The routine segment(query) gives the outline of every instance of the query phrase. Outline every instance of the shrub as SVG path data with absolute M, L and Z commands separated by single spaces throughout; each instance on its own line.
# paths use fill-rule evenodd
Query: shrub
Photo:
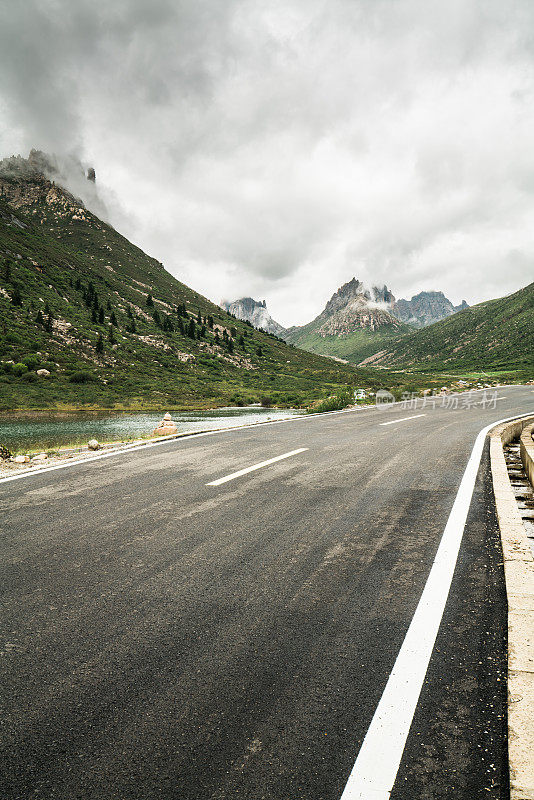
M 13 364 L 11 369 L 12 373 L 19 377 L 21 376 L 28 371 L 28 368 L 26 364 L 20 362 L 18 363 Z
M 5 341 L 10 344 L 19 345 L 23 343 L 23 341 L 20 336 L 15 333 L 9 332 L 8 332 L 5 337 Z
M 29 370 L 33 370 L 37 368 L 40 363 L 40 357 L 34 354 L 32 354 L 23 358 L 23 363 L 27 366 Z
M 73 373 L 69 376 L 69 381 L 72 383 L 81 384 L 93 382 L 96 382 L 98 379 L 95 374 L 89 372 L 87 371 L 81 370 Z
M 39 379 L 38 378 L 37 374 L 34 372 L 26 372 L 26 373 L 22 375 L 22 379 L 27 382 L 35 382 Z
M 308 413 L 319 413 L 338 410 L 342 410 L 353 403 L 353 398 L 350 392 L 346 391 L 347 392 L 341 392 L 323 400 L 312 406 L 307 409 Z

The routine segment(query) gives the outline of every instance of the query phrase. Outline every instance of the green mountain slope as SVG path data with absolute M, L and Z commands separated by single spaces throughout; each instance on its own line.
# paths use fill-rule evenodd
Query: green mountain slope
M 84 208 L 83 204 L 39 173 L 28 174 L 28 161 L 21 173 L 16 166 L 0 176 L 0 409 L 100 407 L 135 408 L 200 407 L 267 400 L 279 404 L 305 403 L 351 385 L 376 386 L 385 384 L 373 370 L 359 370 L 297 349 L 234 318 L 171 276 L 164 267 Z
M 339 335 L 319 335 L 312 322 L 310 324 L 297 329 L 299 333 L 294 333 L 295 329 L 284 335 L 286 341 L 311 352 L 342 359 L 357 364 L 368 356 L 377 352 L 377 350 L 388 346 L 390 342 L 398 337 L 400 329 L 409 332 L 413 329 L 401 323 L 397 325 L 384 325 L 376 331 L 368 328 L 361 328 L 350 333 Z
M 534 369 L 534 282 L 526 287 L 508 296 L 480 304 L 463 310 L 444 320 L 400 338 L 363 362 L 368 365 L 429 371 L 439 370 L 444 371 L 457 370 L 465 372 L 484 370 L 496 371 L 505 370 L 518 370 L 527 375 Z

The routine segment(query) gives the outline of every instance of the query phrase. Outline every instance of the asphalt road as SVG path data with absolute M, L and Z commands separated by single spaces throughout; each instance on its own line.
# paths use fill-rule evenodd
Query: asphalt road
M 495 408 L 377 409 L 313 417 L 181 440 L 0 484 L 2 565 L 1 752 L 0 799 L 7 800 L 339 800 L 419 600 L 478 431 L 491 422 L 534 410 L 534 387 L 504 387 Z M 506 798 L 506 607 L 500 549 L 485 448 L 449 597 L 391 797 L 395 800 Z M 215 486 L 209 483 L 295 450 L 300 452 Z

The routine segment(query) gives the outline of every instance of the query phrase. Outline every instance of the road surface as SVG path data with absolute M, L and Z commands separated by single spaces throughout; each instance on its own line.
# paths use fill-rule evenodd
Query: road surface
M 3 624 L 0 799 L 14 800 L 340 800 L 424 589 L 478 432 L 493 421 L 534 411 L 533 387 L 503 387 L 494 407 L 405 409 L 400 406 L 312 417 L 178 440 L 0 484 Z M 506 798 L 506 607 L 500 547 L 493 506 L 486 444 L 445 609 L 393 786 L 391 800 Z M 393 756 L 384 745 L 384 769 Z

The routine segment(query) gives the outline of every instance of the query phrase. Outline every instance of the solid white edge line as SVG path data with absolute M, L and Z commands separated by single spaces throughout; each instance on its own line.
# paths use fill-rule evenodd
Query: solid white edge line
M 410 728 L 428 667 L 450 589 L 487 433 L 497 425 L 522 417 L 525 413 L 493 422 L 480 431 L 476 439 L 421 597 L 392 670 L 340 800 L 389 800 L 395 781 Z
M 206 486 L 218 486 L 234 479 L 272 464 L 308 450 L 308 448 L 301 448 L 294 450 L 278 456 L 256 464 L 238 471 L 206 484 Z
M 427 415 L 424 412 L 423 414 L 419 414 L 413 415 L 409 417 L 392 420 L 387 422 L 379 423 L 379 425 L 384 426 L 393 424 L 425 416 Z

